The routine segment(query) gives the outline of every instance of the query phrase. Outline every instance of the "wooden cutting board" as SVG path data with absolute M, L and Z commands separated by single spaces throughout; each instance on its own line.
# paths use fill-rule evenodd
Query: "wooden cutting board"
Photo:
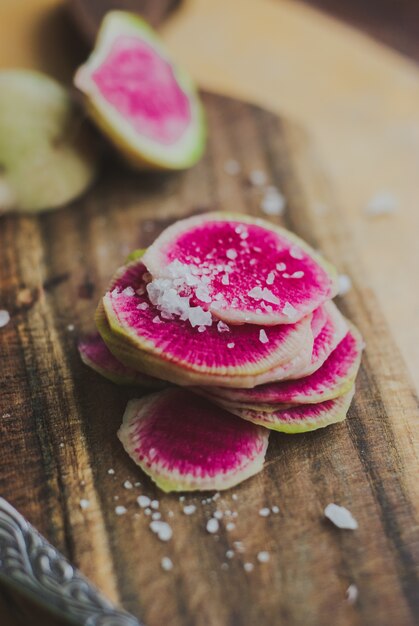
M 417 456 L 413 444 L 419 411 L 401 360 L 338 210 L 322 212 L 321 205 L 332 206 L 327 181 L 303 133 L 286 121 L 253 106 L 207 93 L 204 97 L 210 128 L 208 149 L 201 163 L 186 173 L 167 175 L 143 175 L 130 171 L 112 155 L 108 157 L 97 185 L 82 199 L 64 210 L 34 218 L 7 216 L 0 220 L 2 306 L 10 311 L 13 320 L 0 331 L 0 428 L 2 447 L 0 459 L 0 492 L 110 597 L 143 620 L 146 626 L 291 626 L 414 625 L 418 586 L 414 568 L 418 561 L 418 506 Z M 203 494 L 187 495 L 183 504 L 177 495 L 160 494 L 126 455 L 115 435 L 127 400 L 140 392 L 114 386 L 82 365 L 76 349 L 77 337 L 93 328 L 93 311 L 113 272 L 131 249 L 148 246 L 163 228 L 178 218 L 214 209 L 260 214 L 261 191 L 248 183 L 248 174 L 256 168 L 266 172 L 269 182 L 282 190 L 288 202 L 284 218 L 275 220 L 303 236 L 353 279 L 353 289 L 338 303 L 345 314 L 358 325 L 368 343 L 348 421 L 307 435 L 272 435 L 264 472 L 221 496 L 216 504 L 202 504 Z M 149 530 L 149 520 L 135 502 L 140 493 L 159 499 L 160 512 L 173 528 L 173 540 L 163 544 Z M 360 523 L 357 531 L 338 530 L 323 518 L 323 508 L 332 501 L 348 507 Z M 216 507 L 238 512 L 235 529 L 208 535 L 204 524 Z M 237 158 L 243 172 L 235 176 L 225 173 L 225 162 Z M 344 593 L 352 583 L 359 589 L 359 599 L 351 606 Z M 261 518 L 260 508 L 277 504 L 280 513 Z M 172 558 L 174 570 L 165 573 L 159 564 L 164 555 Z M 184 503 L 195 503 L 197 512 L 186 517 L 181 510 Z M 271 554 L 269 563 L 257 563 L 256 554 L 265 549 Z M 19 609 L 13 599 L 1 614 L 17 615 Z M 125 505 L 128 513 L 117 517 L 114 506 Z M 89 499 L 90 507 L 82 512 L 80 499 Z M 124 489 L 126 479 L 142 486 Z M 254 563 L 253 572 L 245 572 L 243 563 Z M 234 547 L 236 541 L 243 542 L 243 554 Z M 236 550 L 233 559 L 225 558 L 228 549 Z

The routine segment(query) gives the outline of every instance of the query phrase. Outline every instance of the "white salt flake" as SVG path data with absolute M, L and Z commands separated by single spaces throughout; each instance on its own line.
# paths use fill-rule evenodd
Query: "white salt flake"
M 234 551 L 232 550 L 227 550 L 226 553 L 226 558 L 231 559 L 234 557 Z
M 204 311 L 201 307 L 196 307 L 190 308 L 189 313 L 189 321 L 192 327 L 199 326 L 212 326 L 212 317 L 210 311 Z
M 225 162 L 224 167 L 224 171 L 228 174 L 232 176 L 234 176 L 240 173 L 241 169 L 241 167 L 238 161 L 234 159 L 230 159 Z
M 227 344 L 227 348 L 231 349 L 235 347 L 235 343 L 233 342 L 231 342 Z
M 223 275 L 221 279 L 221 283 L 224 285 L 229 285 L 229 276 L 227 273 Z
M 288 301 L 283 308 L 282 311 L 290 320 L 293 320 L 297 318 L 298 312 Z
M 275 274 L 273 271 L 269 273 L 267 277 L 266 282 L 268 285 L 272 285 L 274 282 L 275 278 Z
M 90 501 L 87 499 L 81 499 L 79 503 L 81 509 L 84 510 L 85 510 L 90 507 Z
M 162 324 L 163 322 L 157 314 L 153 319 L 153 323 L 158 324 Z
M 150 508 L 148 507 L 144 509 L 144 511 L 145 515 L 150 516 L 152 512 Z
M 228 249 L 226 252 L 226 254 L 227 258 L 231 260 L 235 260 L 237 258 L 238 254 L 236 250 L 234 249 Z
M 218 332 L 222 333 L 223 332 L 229 332 L 230 330 L 229 326 L 224 322 L 220 320 L 217 324 L 217 328 Z
M 357 601 L 359 595 L 357 586 L 354 584 L 352 584 L 347 588 L 346 593 L 346 598 L 348 603 L 352 605 Z
M 206 327 L 204 326 L 198 326 L 198 329 L 197 329 L 199 333 L 205 332 L 206 331 Z
M 265 344 L 269 342 L 269 339 L 264 329 L 261 329 L 259 332 L 259 341 L 263 344 Z
M 122 505 L 119 505 L 115 507 L 115 511 L 116 515 L 120 516 L 124 515 L 127 511 L 126 507 Z
M 207 289 L 201 286 L 200 286 L 196 289 L 195 294 L 196 296 L 200 301 L 208 303 L 212 301 L 212 300 Z
M 252 572 L 254 568 L 254 565 L 251 563 L 249 562 L 245 562 L 243 566 L 245 571 L 248 572 Z
M 276 269 L 279 271 L 285 271 L 286 269 L 286 264 L 282 262 L 277 264 L 276 265 Z
M 394 194 L 385 190 L 383 190 L 376 193 L 368 202 L 365 208 L 365 213 L 371 217 L 375 217 L 392 214 L 392 213 L 396 212 L 399 206 L 399 202 Z
M 232 499 L 235 501 L 239 500 L 238 499 L 238 495 L 236 494 L 232 494 Z
M 266 173 L 260 170 L 252 170 L 249 175 L 249 180 L 252 185 L 255 186 L 259 187 L 265 185 L 267 181 L 267 178 Z
M 1 328 L 7 325 L 10 321 L 10 314 L 5 310 L 0 310 L 0 328 Z
M 270 560 L 270 556 L 269 552 L 265 551 L 260 551 L 257 555 L 257 560 L 261 563 L 265 563 L 269 561 Z
M 333 524 L 339 528 L 344 529 L 356 530 L 358 527 L 358 523 L 352 515 L 350 511 L 344 507 L 331 503 L 326 506 L 324 513 L 325 517 L 329 519 Z
M 266 507 L 264 507 L 259 510 L 259 515 L 263 517 L 266 517 L 270 515 L 270 509 Z
M 67 330 L 70 332 L 72 332 L 76 329 L 75 328 L 74 324 L 70 324 L 67 326 Z
M 113 468 L 109 468 L 107 471 L 107 472 L 109 475 L 113 475 L 115 474 L 115 470 Z
M 267 215 L 272 216 L 279 216 L 283 215 L 285 208 L 286 204 L 286 200 L 282 193 L 275 187 L 268 187 L 265 192 L 260 205 L 261 210 Z
M 223 512 L 219 510 L 217 510 L 213 513 L 213 517 L 218 520 L 221 520 L 223 517 Z
M 167 522 L 159 521 L 152 521 L 150 524 L 150 528 L 154 534 L 156 534 L 161 541 L 169 541 L 172 537 L 173 534 L 172 529 Z
M 137 502 L 140 507 L 143 508 L 149 507 L 151 501 L 149 497 L 145 495 L 141 495 L 137 497 Z
M 129 490 L 133 488 L 133 484 L 128 480 L 126 480 L 123 484 L 123 486 L 124 488 Z
M 190 504 L 183 507 L 183 513 L 186 515 L 191 515 L 196 512 L 196 507 L 194 504 Z
M 173 564 L 172 560 L 168 557 L 163 557 L 161 560 L 161 566 L 164 571 L 171 571 L 173 568 Z
M 219 523 L 217 519 L 213 517 L 209 519 L 206 525 L 206 529 L 208 533 L 213 534 L 217 533 L 219 529 Z
M 255 287 L 248 292 L 248 296 L 254 299 L 259 300 L 263 300 L 270 303 L 276 304 L 280 304 L 280 301 L 268 288 Z
M 291 257 L 298 260 L 302 260 L 304 258 L 304 254 L 302 250 L 297 246 L 292 246 L 289 252 Z
M 157 500 L 152 500 L 150 503 L 150 507 L 155 510 L 159 508 L 159 501 Z
M 156 512 L 153 512 L 151 516 L 152 518 L 152 520 L 160 520 L 161 518 L 161 513 L 158 511 L 154 511 Z
M 133 288 L 129 286 L 128 286 L 120 293 L 125 296 L 132 297 L 135 295 L 135 292 Z
M 272 513 L 277 514 L 279 513 L 279 507 L 275 505 L 271 507 L 271 509 Z
M 226 525 L 226 529 L 227 531 L 231 531 L 235 529 L 236 526 L 235 525 L 233 522 L 228 522 Z
M 150 307 L 149 306 L 147 302 L 143 302 L 139 304 L 138 304 L 136 308 L 139 310 L 146 310 Z
M 343 296 L 347 294 L 351 289 L 352 287 L 352 283 L 351 279 L 348 275 L 344 274 L 340 274 L 338 278 L 338 289 L 339 287 L 338 295 Z

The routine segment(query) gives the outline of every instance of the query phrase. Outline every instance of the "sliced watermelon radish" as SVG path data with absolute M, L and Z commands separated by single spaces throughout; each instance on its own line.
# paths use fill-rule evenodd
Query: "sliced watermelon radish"
M 336 271 L 317 255 L 306 243 L 290 232 L 259 219 L 238 214 L 209 213 L 179 221 L 166 229 L 145 252 L 143 261 L 151 274 L 157 287 L 161 281 L 172 281 L 180 293 L 188 292 L 197 304 L 225 322 L 232 324 L 246 323 L 264 325 L 292 324 L 305 317 L 338 292 Z M 194 282 L 187 283 L 187 271 L 194 277 Z
M 78 69 L 73 82 L 84 95 L 87 107 L 93 119 L 105 134 L 134 166 L 161 169 L 181 169 L 189 167 L 198 161 L 204 151 L 206 131 L 203 110 L 193 83 L 183 71 L 174 66 L 155 32 L 137 15 L 120 11 L 112 11 L 107 14 L 102 23 L 94 50 L 86 63 Z
M 118 435 L 125 449 L 134 462 L 140 466 L 163 491 L 222 490 L 236 485 L 257 473 L 262 469 L 268 442 L 269 431 L 238 418 L 201 398 L 181 389 L 171 389 L 129 402 Z
M 230 403 L 238 403 L 242 409 L 244 403 L 250 403 L 264 405 L 260 410 L 275 410 L 275 404 L 312 404 L 335 398 L 345 393 L 353 384 L 359 368 L 364 343 L 360 334 L 352 324 L 346 335 L 322 366 L 312 374 L 305 378 L 270 383 L 250 389 L 237 389 L 209 388 L 205 389 L 206 394 L 226 400 Z M 270 409 L 265 405 L 272 405 Z M 257 409 L 257 405 L 251 408 Z
M 120 270 L 112 282 L 112 290 L 103 297 L 103 306 L 112 334 L 138 351 L 138 358 L 141 363 L 144 353 L 160 359 L 162 367 L 177 368 L 177 374 L 183 370 L 186 378 L 189 373 L 199 375 L 204 383 L 213 376 L 254 376 L 291 361 L 308 342 L 311 335 L 311 315 L 294 324 L 262 328 L 249 324 L 227 327 L 210 319 L 210 325 L 205 325 L 205 315 L 200 307 L 190 307 L 185 299 L 183 312 L 189 319 L 183 319 L 159 310 L 150 302 L 147 292 L 146 269 L 141 260 L 136 260 Z M 184 384 L 192 384 L 192 380 L 186 380 Z M 261 335 L 262 330 L 265 334 L 263 341 Z
M 229 406 L 229 411 L 241 418 L 272 430 L 292 434 L 302 433 L 318 429 L 344 420 L 352 400 L 355 389 L 353 385 L 347 392 L 337 398 L 314 404 L 303 404 L 268 412 L 236 408 Z
M 147 387 L 156 387 L 161 388 L 164 384 L 161 380 L 141 373 L 133 369 L 126 366 L 116 359 L 114 355 L 109 350 L 99 333 L 95 333 L 79 341 L 78 348 L 82 361 L 88 366 L 106 378 L 117 384 L 126 385 L 137 385 Z

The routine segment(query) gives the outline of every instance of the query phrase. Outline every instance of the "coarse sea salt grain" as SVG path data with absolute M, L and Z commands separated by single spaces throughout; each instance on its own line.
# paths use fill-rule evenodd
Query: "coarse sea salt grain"
M 288 302 L 287 302 L 283 308 L 282 311 L 288 318 L 292 320 L 296 319 L 296 317 L 298 313 L 296 309 Z
M 157 500 L 152 500 L 150 503 L 150 507 L 155 510 L 159 508 L 159 501 Z
M 273 271 L 269 273 L 267 277 L 266 282 L 268 285 L 272 285 L 274 282 L 275 278 L 275 274 Z
M 254 186 L 261 186 L 265 185 L 267 181 L 267 177 L 265 173 L 261 170 L 252 170 L 249 175 L 249 179 L 250 183 Z
M 163 557 L 161 560 L 161 566 L 164 571 L 171 571 L 173 568 L 173 564 L 172 560 L 168 557 Z
M 232 176 L 234 176 L 240 173 L 241 169 L 240 165 L 238 161 L 234 159 L 230 159 L 225 162 L 224 167 L 224 171 L 228 174 Z
M 280 301 L 268 288 L 255 287 L 248 291 L 247 295 L 252 298 L 258 300 L 263 300 L 270 303 L 276 304 L 280 304 Z
M 348 275 L 344 274 L 342 274 L 338 276 L 338 295 L 343 296 L 347 294 L 351 289 L 352 287 L 352 283 L 351 279 Z
M 267 215 L 272 216 L 279 216 L 283 215 L 285 209 L 286 203 L 285 197 L 283 195 L 277 188 L 271 186 L 266 189 L 260 205 L 261 210 Z
M 196 510 L 196 506 L 193 504 L 189 504 L 191 505 L 185 505 L 183 508 L 183 513 L 186 515 L 192 515 Z
M 264 507 L 259 510 L 259 514 L 261 517 L 265 517 L 269 516 L 270 512 L 270 509 L 268 507 Z
M 228 522 L 226 525 L 226 529 L 227 531 L 231 531 L 235 529 L 236 526 L 235 525 L 233 522 Z
M 249 562 L 245 562 L 243 566 L 245 571 L 248 572 L 252 572 L 254 568 L 254 565 L 251 563 Z
M 291 246 L 289 253 L 291 257 L 298 260 L 302 260 L 304 258 L 304 254 L 302 250 L 297 246 Z
M 137 502 L 140 507 L 143 508 L 149 507 L 151 501 L 149 497 L 145 495 L 141 495 L 137 497 Z
M 119 505 L 115 507 L 115 511 L 116 515 L 120 516 L 125 514 L 127 511 L 126 507 L 122 505 Z
M 2 309 L 4 310 L 0 310 L 0 328 L 1 328 L 7 325 L 10 321 L 10 315 L 7 310 Z
M 138 304 L 136 308 L 139 310 L 146 310 L 150 307 L 149 306 L 147 302 L 143 302 L 139 304 Z
M 107 471 L 107 472 L 109 475 L 113 475 L 115 474 L 115 470 L 113 468 L 109 468 Z
M 265 344 L 269 342 L 269 339 L 264 329 L 261 329 L 259 333 L 259 341 L 263 344 Z
M 227 557 L 225 558 L 232 559 L 234 556 L 234 551 L 232 550 L 227 550 L 225 556 Z
M 90 501 L 87 499 L 81 499 L 79 503 L 82 510 L 86 510 L 90 505 Z
M 168 523 L 161 521 L 152 521 L 150 524 L 150 528 L 154 534 L 156 534 L 158 538 L 162 541 L 169 541 L 172 537 L 173 534 L 172 529 Z
M 229 326 L 224 322 L 220 320 L 217 324 L 217 328 L 218 332 L 222 333 L 223 332 L 229 332 L 230 330 Z
M 132 485 L 131 481 L 127 480 L 125 482 L 124 480 L 123 486 L 124 488 L 129 490 L 133 488 L 133 483 Z
M 152 518 L 152 520 L 160 520 L 161 518 L 161 513 L 158 511 L 154 511 L 156 512 L 153 512 L 151 516 Z
M 231 260 L 235 260 L 237 258 L 238 254 L 236 250 L 234 249 L 228 249 L 226 252 L 226 254 L 227 258 Z
M 375 217 L 392 214 L 392 213 L 396 212 L 399 206 L 399 202 L 394 194 L 386 190 L 382 190 L 373 195 L 371 199 L 368 202 L 365 208 L 365 213 L 371 217 Z
M 279 271 L 285 271 L 286 269 L 286 264 L 282 262 L 277 264 L 276 265 L 276 269 Z
M 123 296 L 133 297 L 135 294 L 135 292 L 133 288 L 129 286 L 128 286 L 121 292 Z
M 217 520 L 221 520 L 223 517 L 223 511 L 219 510 L 217 510 L 213 513 L 213 517 L 217 519 Z
M 227 344 L 227 348 L 231 349 L 235 347 L 235 343 L 233 342 L 231 342 Z
M 343 529 L 356 530 L 358 527 L 358 523 L 352 515 L 350 511 L 344 507 L 337 505 L 333 503 L 329 503 L 324 510 L 325 517 L 329 519 L 333 524 L 339 528 Z
M 213 534 L 217 533 L 219 529 L 219 523 L 217 519 L 213 517 L 209 519 L 206 525 L 206 529 L 208 533 Z
M 356 585 L 352 584 L 347 588 L 346 593 L 346 597 L 347 601 L 349 604 L 353 604 L 357 601 L 358 597 L 358 589 Z
M 257 560 L 261 563 L 265 563 L 269 561 L 270 560 L 270 556 L 269 552 L 265 551 L 260 551 L 257 555 Z
M 279 507 L 275 505 L 271 507 L 271 511 L 275 514 L 278 514 L 279 512 Z

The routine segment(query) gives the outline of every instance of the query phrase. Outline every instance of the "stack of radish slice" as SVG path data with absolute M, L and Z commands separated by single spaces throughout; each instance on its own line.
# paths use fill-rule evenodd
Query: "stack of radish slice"
M 363 347 L 361 335 L 340 313 L 331 300 L 337 293 L 337 275 L 334 269 L 301 240 L 289 232 L 262 220 L 235 214 L 210 213 L 178 222 L 165 230 L 145 252 L 139 251 L 116 274 L 98 307 L 96 321 L 100 335 L 79 346 L 86 363 L 117 382 L 144 382 L 146 386 L 161 385 L 162 380 L 191 390 L 170 389 L 129 403 L 119 435 L 130 456 L 165 490 L 218 489 L 230 487 L 262 468 L 269 429 L 291 433 L 306 432 L 343 420 L 351 402 Z

